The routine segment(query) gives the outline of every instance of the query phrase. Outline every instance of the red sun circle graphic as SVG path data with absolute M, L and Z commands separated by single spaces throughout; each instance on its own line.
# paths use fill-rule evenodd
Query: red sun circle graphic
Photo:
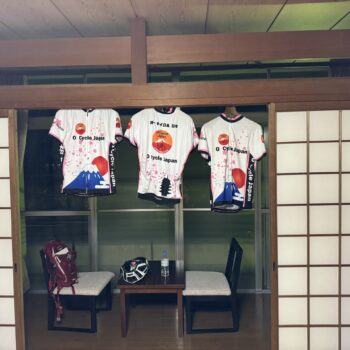
M 246 176 L 244 172 L 239 168 L 234 168 L 236 169 L 232 169 L 232 177 L 234 182 L 237 186 L 239 188 L 243 187 L 245 184 L 245 180 Z
M 160 153 L 166 153 L 171 149 L 173 141 L 171 136 L 167 131 L 161 130 L 156 130 L 152 137 L 152 145 L 155 150 Z
M 131 119 L 128 123 L 127 129 L 129 129 L 133 126 L 132 125 Z
M 86 130 L 86 128 L 85 124 L 81 123 L 77 123 L 79 124 L 76 124 L 75 129 L 76 133 L 80 135 L 84 134 Z
M 224 134 L 220 134 L 218 137 L 218 142 L 222 145 L 227 145 L 229 142 L 229 136 L 227 134 L 223 133 Z
M 92 164 L 96 166 L 98 169 L 101 175 L 104 176 L 108 171 L 108 163 L 107 159 L 101 156 L 97 156 L 99 157 L 94 158 L 92 162 Z

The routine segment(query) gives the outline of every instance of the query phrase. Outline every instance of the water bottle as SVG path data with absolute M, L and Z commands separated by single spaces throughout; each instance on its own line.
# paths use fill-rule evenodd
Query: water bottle
M 168 255 L 166 250 L 165 249 L 162 253 L 161 266 L 161 275 L 162 277 L 166 277 L 169 276 L 169 262 Z

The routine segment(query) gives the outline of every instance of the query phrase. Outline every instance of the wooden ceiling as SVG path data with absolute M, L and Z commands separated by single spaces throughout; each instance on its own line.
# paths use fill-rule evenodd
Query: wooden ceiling
M 315 0 L 311 1 L 293 0 L 0 0 L 0 39 L 8 40 L 15 39 L 36 39 L 66 37 L 82 37 L 121 36 L 130 35 L 130 19 L 137 17 L 145 18 L 147 25 L 147 35 L 197 34 L 235 32 L 256 32 L 281 31 L 350 29 L 350 1 L 329 1 Z

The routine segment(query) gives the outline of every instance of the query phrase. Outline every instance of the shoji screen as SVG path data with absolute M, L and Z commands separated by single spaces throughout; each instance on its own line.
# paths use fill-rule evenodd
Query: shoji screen
M 10 189 L 9 158 L 8 118 L 0 117 L 0 340 L 0 350 L 16 350 L 15 323 L 14 293 L 13 272 L 12 241 L 11 216 Z
M 277 112 L 276 130 L 277 151 L 276 155 L 277 177 L 277 242 L 278 264 L 278 322 L 279 350 L 350 350 L 350 111 L 341 111 L 333 110 L 329 111 Z

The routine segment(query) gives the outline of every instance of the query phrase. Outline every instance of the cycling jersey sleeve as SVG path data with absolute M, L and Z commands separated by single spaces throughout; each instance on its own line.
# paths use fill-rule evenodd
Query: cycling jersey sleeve
M 120 116 L 117 111 L 111 110 L 110 113 L 110 127 L 109 129 L 111 133 L 109 136 L 110 136 L 110 140 L 112 144 L 117 143 L 122 141 L 123 139 L 123 135 Z
M 137 146 L 136 128 L 134 120 L 133 116 L 129 121 L 127 129 L 124 136 L 129 140 L 132 145 Z
M 50 129 L 49 134 L 53 136 L 57 139 L 62 143 L 63 143 L 68 129 L 66 115 L 63 110 L 59 110 L 56 114 L 52 125 Z
M 206 128 L 203 126 L 201 130 L 199 139 L 198 150 L 203 158 L 209 161 L 210 159 L 209 149 L 207 137 Z
M 251 135 L 249 142 L 249 148 L 250 152 L 254 158 L 258 160 L 259 159 L 266 153 L 266 150 L 264 142 L 263 132 L 262 128 L 259 124 L 255 129 Z

